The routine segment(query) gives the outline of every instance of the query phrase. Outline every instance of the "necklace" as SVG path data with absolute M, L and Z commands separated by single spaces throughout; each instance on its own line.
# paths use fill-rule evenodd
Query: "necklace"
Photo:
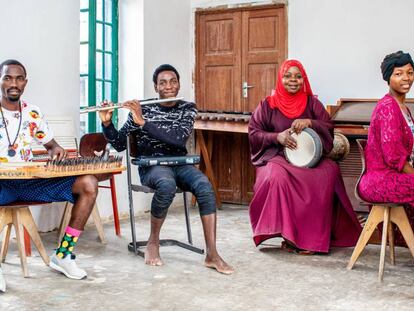
M 15 143 L 18 137 L 20 131 L 22 120 L 21 102 L 19 100 L 19 124 L 16 136 L 13 141 L 13 144 L 11 141 L 7 127 L 6 121 L 4 115 L 2 108 L 0 104 L 0 110 L 7 137 L 9 144 L 7 153 L 9 157 L 13 157 L 16 155 L 16 151 L 14 148 Z

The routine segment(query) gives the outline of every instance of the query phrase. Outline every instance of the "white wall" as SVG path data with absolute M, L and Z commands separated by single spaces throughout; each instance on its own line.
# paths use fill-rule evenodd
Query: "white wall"
M 31 103 L 39 106 L 45 115 L 71 115 L 78 125 L 79 117 L 79 1 L 69 0 L 36 0 L 24 0 L 12 1 L 0 0 L 0 9 L 2 13 L 0 31 L 1 42 L 0 47 L 0 62 L 11 57 L 20 61 L 26 66 L 29 81 L 23 98 Z
M 156 95 L 153 88 L 152 75 L 155 68 L 161 64 L 165 63 L 169 63 L 175 67 L 180 74 L 181 90 L 179 94 L 189 100 L 191 95 L 192 71 L 190 64 L 190 59 L 192 54 L 191 43 L 191 36 L 190 21 L 191 11 L 190 0 L 147 0 L 144 3 L 144 73 L 145 80 L 144 85 L 144 91 L 145 97 L 155 97 Z
M 381 78 L 380 64 L 385 55 L 400 49 L 414 56 L 414 29 L 412 23 L 412 13 L 414 9 L 414 1 L 406 0 L 378 0 L 374 1 L 366 0 L 290 0 L 288 10 L 289 38 L 289 57 L 300 59 L 307 70 L 313 90 L 317 93 L 325 104 L 334 104 L 340 97 L 377 98 L 382 97 L 387 91 L 387 85 Z M 414 97 L 413 89 L 408 96 Z

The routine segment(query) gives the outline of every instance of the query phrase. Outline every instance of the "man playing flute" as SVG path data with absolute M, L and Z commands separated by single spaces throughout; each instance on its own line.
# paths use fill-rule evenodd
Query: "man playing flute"
M 90 175 L 85 176 L 41 179 L 28 179 L 0 180 L 0 206 L 17 201 L 57 202 L 68 201 L 74 204 L 70 221 L 62 240 L 51 258 L 50 267 L 62 273 L 70 279 L 84 279 L 88 274 L 77 266 L 73 252 L 74 247 L 94 206 L 98 190 L 97 177 Z M 43 145 L 48 151 L 51 157 L 55 159 L 63 159 L 66 155 L 64 149 L 53 139 L 53 135 L 38 107 L 21 100 L 22 95 L 28 81 L 25 67 L 19 62 L 15 60 L 7 60 L 0 64 L 0 74 L 1 102 L 0 111 L 1 115 L 0 124 L 0 162 L 21 162 L 30 161 L 33 157 L 31 147 L 33 141 Z M 2 278 L 0 274 L 0 289 L 2 289 Z
M 155 190 L 151 206 L 151 230 L 145 253 L 145 263 L 154 266 L 163 266 L 159 251 L 160 231 L 170 206 L 174 198 L 177 186 L 183 190 L 192 192 L 197 199 L 205 238 L 207 252 L 204 265 L 224 274 L 232 274 L 235 270 L 221 258 L 216 248 L 216 204 L 214 192 L 210 183 L 206 176 L 192 165 L 182 165 L 180 166 L 159 166 L 139 167 L 141 183 Z M 128 119 L 119 132 L 112 123 L 112 110 L 100 111 L 100 116 L 102 123 L 104 135 L 117 151 L 126 150 L 127 134 L 133 131 L 138 134 L 137 149 L 140 156 L 183 156 L 187 154 L 186 143 L 192 131 L 195 118 L 197 111 L 194 103 L 181 101 L 141 106 L 137 100 L 132 100 L 125 103 L 124 107 L 130 110 Z M 155 90 L 161 99 L 177 97 L 180 87 L 179 74 L 173 66 L 165 64 L 158 67 L 153 74 L 153 81 Z

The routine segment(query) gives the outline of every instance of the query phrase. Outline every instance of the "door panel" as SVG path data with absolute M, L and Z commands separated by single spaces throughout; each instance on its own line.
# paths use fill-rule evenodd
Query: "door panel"
M 248 85 L 253 86 L 248 91 L 248 96 L 242 98 L 242 103 L 243 111 L 253 111 L 261 100 L 265 97 L 271 94 L 271 91 L 275 86 L 279 64 L 286 58 L 286 40 L 285 29 L 284 8 L 275 8 L 262 10 L 246 11 L 242 12 L 242 31 L 243 35 L 242 44 L 242 82 L 246 81 Z
M 241 12 L 199 15 L 197 21 L 198 30 L 197 53 L 197 63 L 198 65 L 196 87 L 196 98 L 199 109 L 204 110 L 240 111 L 241 105 L 241 56 Z
M 209 81 L 205 94 L 205 102 L 209 104 L 205 106 L 205 110 L 223 111 L 233 100 L 233 93 L 228 90 L 232 90 L 234 72 L 233 71 L 233 66 L 205 66 L 205 77 L 206 81 Z

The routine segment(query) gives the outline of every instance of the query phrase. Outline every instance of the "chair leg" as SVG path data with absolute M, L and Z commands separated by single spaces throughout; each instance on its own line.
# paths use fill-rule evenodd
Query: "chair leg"
M 46 265 L 48 266 L 50 262 L 50 260 L 44 247 L 39 234 L 38 229 L 35 223 L 29 208 L 21 208 L 19 212 L 20 214 L 20 219 L 22 223 L 22 224 L 27 231 L 29 236 L 32 240 L 40 255 Z
M 381 283 L 383 281 L 383 277 L 385 264 L 385 257 L 387 241 L 387 236 L 390 218 L 390 207 L 386 206 L 384 210 L 384 217 L 382 234 L 381 247 L 380 257 L 379 272 L 378 279 Z
M 20 208 L 16 208 L 13 212 L 13 223 L 15 230 L 19 256 L 21 264 L 24 277 L 29 277 L 27 266 L 27 261 L 25 252 L 24 247 L 24 238 L 23 227 L 21 221 Z
M 10 237 L 12 226 L 12 224 L 11 223 L 6 226 L 3 236 L 2 249 L 1 247 L 0 259 L 2 263 L 4 263 L 6 258 L 10 241 Z
M 24 230 L 24 238 L 25 252 L 27 257 L 31 257 L 32 253 L 31 252 L 31 241 L 30 236 L 25 227 Z
M 61 223 L 59 231 L 58 244 L 62 240 L 65 233 L 66 228 L 68 225 L 70 221 L 73 204 L 69 202 L 66 202 L 64 212 Z
M 193 245 L 192 237 L 191 226 L 189 216 L 189 212 L 188 203 L 187 199 L 186 192 L 183 192 L 184 207 L 186 224 L 187 233 L 188 243 L 191 245 Z
M 97 229 L 98 233 L 100 239 L 102 244 L 107 244 L 102 223 L 101 216 L 100 218 L 98 207 L 96 203 L 95 202 L 91 215 L 93 218 L 93 220 Z
M 128 191 L 129 211 L 131 230 L 132 239 L 132 243 L 129 243 L 128 248 L 128 250 L 133 251 L 135 255 L 139 255 L 138 250 L 136 236 L 135 220 L 134 205 L 133 201 L 132 184 L 132 172 L 131 174 L 132 169 L 131 167 L 130 146 L 131 140 L 129 134 L 127 137 L 126 164 L 127 162 L 127 175 Z
M 115 182 L 115 177 L 113 176 L 109 179 L 110 185 L 111 195 L 113 211 L 114 220 L 115 232 L 117 236 L 121 236 L 120 224 L 118 210 L 117 200 Z
M 394 238 L 393 225 L 391 221 L 390 220 L 388 227 L 388 237 L 389 245 L 390 257 L 390 261 L 391 265 L 395 265 L 395 251 Z
M 397 206 L 399 207 L 393 207 L 391 210 L 391 218 L 390 216 L 391 221 L 395 223 L 401 232 L 412 255 L 414 258 L 414 234 L 411 226 L 408 220 L 407 214 L 402 206 Z
M 379 206 L 373 206 L 364 227 L 361 233 L 357 243 L 355 247 L 350 260 L 348 264 L 347 269 L 352 269 L 352 268 L 365 247 L 370 238 L 377 226 L 383 219 L 383 207 Z

